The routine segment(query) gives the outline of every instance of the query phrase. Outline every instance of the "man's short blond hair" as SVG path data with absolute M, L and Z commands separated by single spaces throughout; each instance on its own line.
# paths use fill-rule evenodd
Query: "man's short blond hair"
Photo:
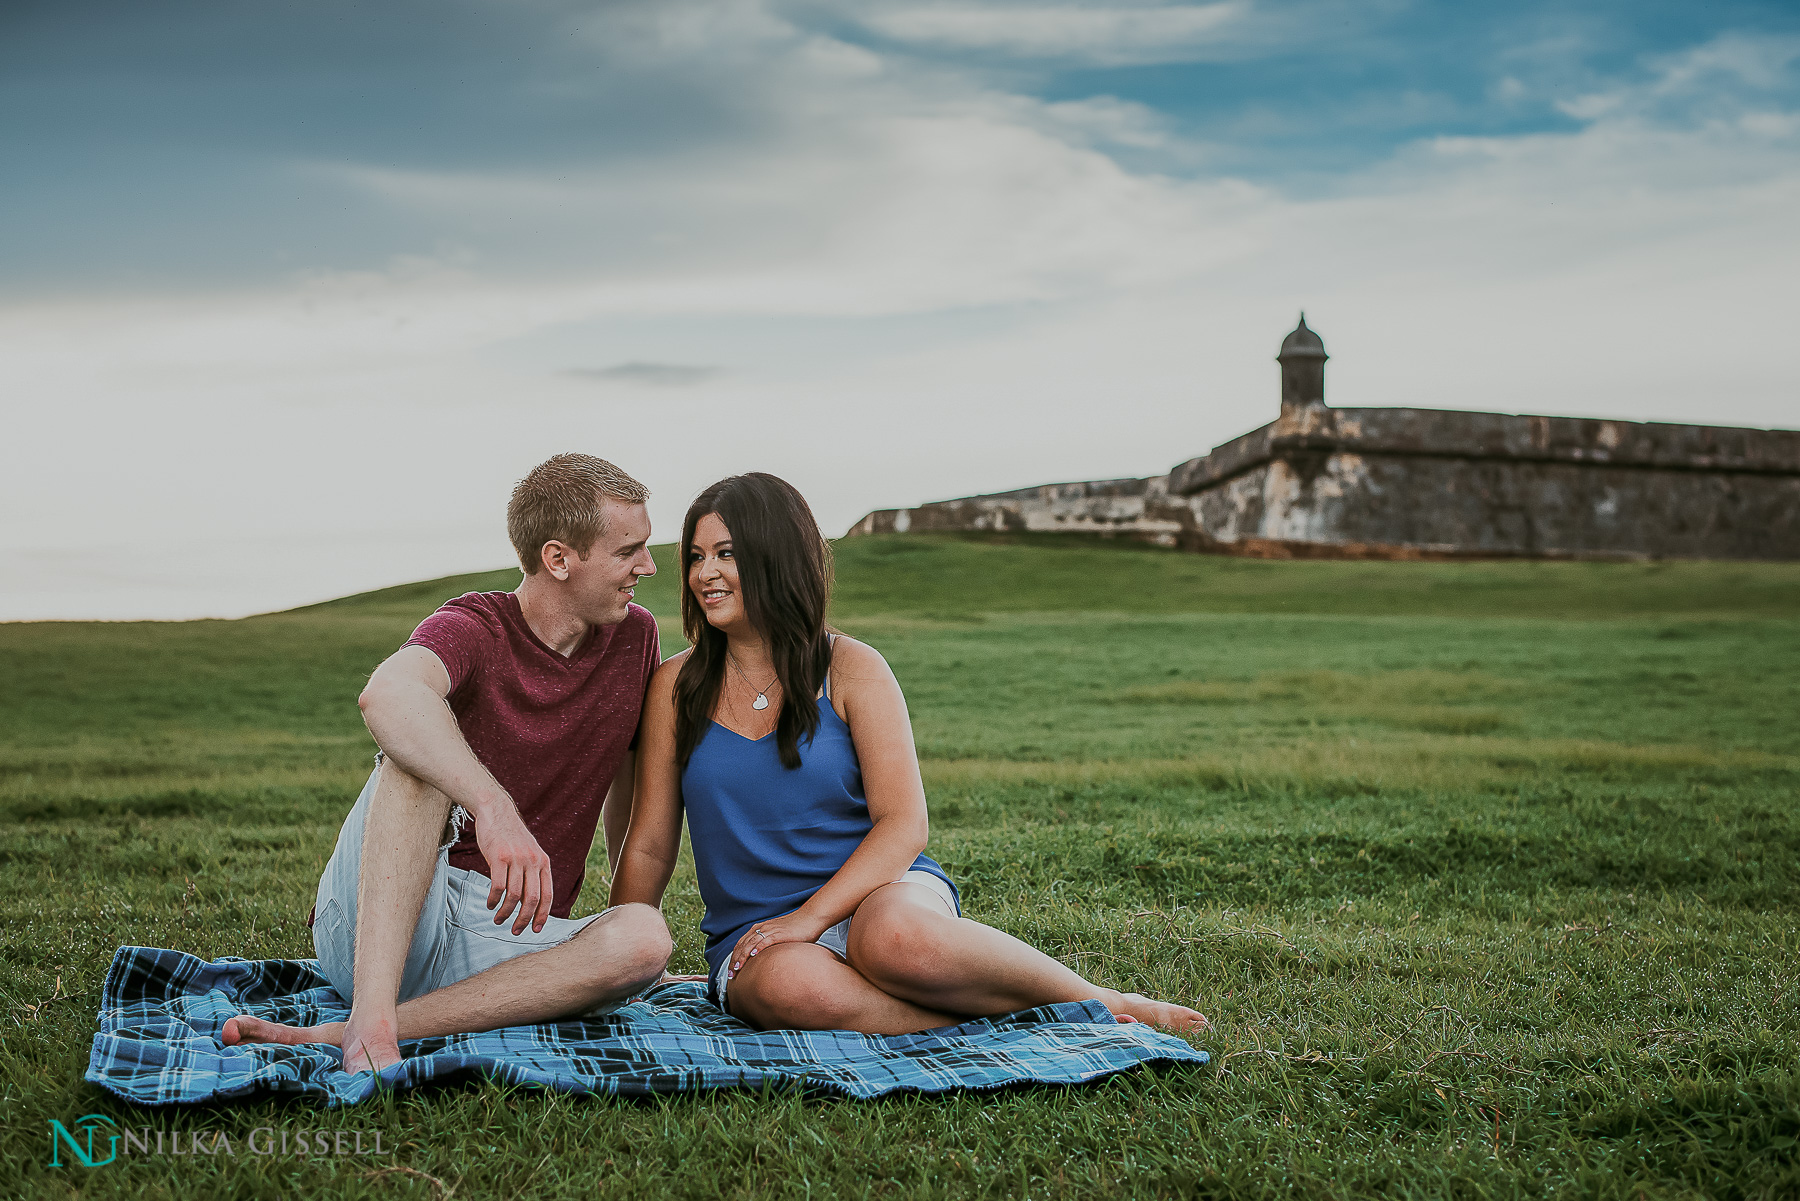
M 563 542 L 584 560 L 604 528 L 601 497 L 609 497 L 628 503 L 643 503 L 649 494 L 644 485 L 608 461 L 585 454 L 565 453 L 556 455 L 535 467 L 515 487 L 507 509 L 508 533 L 526 575 L 534 575 L 540 567 L 542 546 L 553 540 Z

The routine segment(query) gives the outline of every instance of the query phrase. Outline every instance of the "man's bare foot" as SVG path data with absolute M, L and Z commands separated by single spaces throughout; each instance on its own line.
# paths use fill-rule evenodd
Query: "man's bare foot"
M 304 1027 L 276 1023 L 248 1015 L 237 1015 L 227 1020 L 221 1032 L 220 1041 L 228 1046 L 250 1043 L 271 1043 L 285 1045 L 316 1043 L 340 1046 L 344 1023 L 336 1022 Z
M 1120 993 L 1109 990 L 1102 998 L 1119 1023 L 1140 1022 L 1177 1034 L 1199 1033 L 1210 1029 L 1210 1023 L 1204 1015 L 1193 1009 L 1170 1003 L 1156 1001 L 1135 993 Z
M 220 1041 L 227 1046 L 249 1043 L 269 1043 L 285 1045 L 324 1044 L 344 1049 L 343 1070 L 352 1074 L 368 1071 L 379 1072 L 402 1058 L 392 1032 L 392 1024 L 377 1024 L 368 1036 L 360 1038 L 350 1035 L 347 1022 L 333 1022 L 304 1027 L 281 1024 L 247 1015 L 237 1015 L 227 1020 L 221 1032 Z
M 396 1024 L 392 1017 L 359 1023 L 354 1008 L 349 1022 L 345 1022 L 340 1045 L 344 1051 L 343 1070 L 348 1073 L 378 1072 L 402 1060 L 398 1046 Z

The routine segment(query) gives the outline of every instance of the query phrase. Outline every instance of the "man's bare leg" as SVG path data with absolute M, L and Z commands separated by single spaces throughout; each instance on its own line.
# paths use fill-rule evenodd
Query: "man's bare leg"
M 563 944 L 516 957 L 471 977 L 398 1005 L 393 1012 L 394 1062 L 400 1059 L 396 1043 L 542 1022 L 581 1013 L 602 1004 L 628 998 L 658 980 L 673 948 L 662 914 L 648 905 L 630 904 L 610 909 Z M 243 1015 L 228 1020 L 220 1038 L 227 1046 L 247 1042 L 324 1043 L 345 1048 L 344 1071 L 371 1070 L 359 1060 L 353 1062 L 356 1010 L 353 1005 L 351 1020 L 308 1027 L 289 1026 Z
M 397 998 L 414 933 L 434 874 L 451 802 L 443 793 L 389 762 L 384 760 L 365 820 L 358 880 L 351 1013 L 344 1030 L 346 1071 L 378 1071 L 400 1060 Z
M 421 912 L 436 875 L 439 851 L 450 808 L 447 796 L 383 758 L 365 791 L 355 867 L 355 922 L 350 951 L 352 1026 L 356 1031 L 356 1070 L 377 1070 L 399 1059 L 393 1014 Z M 221 1036 L 228 1045 L 247 1040 L 247 1016 L 227 1020 Z M 339 896 L 345 884 L 339 877 L 349 865 L 338 857 L 345 849 L 342 836 L 327 871 Z

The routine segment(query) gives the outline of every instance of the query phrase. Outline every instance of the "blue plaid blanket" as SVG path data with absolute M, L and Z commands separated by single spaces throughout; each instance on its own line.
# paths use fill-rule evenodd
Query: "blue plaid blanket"
M 1071 1084 L 1091 1081 L 1150 1062 L 1206 1063 L 1209 1057 L 1181 1040 L 1140 1024 L 1121 1025 L 1096 1001 L 1053 1005 L 913 1035 L 881 1037 L 846 1032 L 756 1031 L 707 1001 L 704 983 L 669 982 L 607 1016 L 406 1043 L 404 1060 L 376 1076 L 342 1072 L 340 1051 L 327 1046 L 222 1045 L 217 1036 L 227 1018 L 245 1012 L 279 1022 L 306 1025 L 346 1018 L 349 1010 L 312 961 L 221 959 L 209 962 L 172 950 L 122 946 L 108 971 L 86 1079 L 129 1101 L 152 1104 L 202 1102 L 279 1092 L 312 1095 L 332 1106 L 358 1103 L 384 1087 L 404 1088 L 478 1072 L 498 1080 L 563 1091 L 630 1096 L 718 1088 L 795 1087 L 862 1098 L 912 1091 L 986 1090 L 1022 1083 Z

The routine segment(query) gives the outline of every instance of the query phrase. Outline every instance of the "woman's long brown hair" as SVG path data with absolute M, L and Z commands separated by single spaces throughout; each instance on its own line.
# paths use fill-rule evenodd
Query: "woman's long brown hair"
M 831 589 L 831 551 L 803 497 L 789 483 L 763 472 L 728 477 L 702 491 L 684 517 L 681 544 L 683 629 L 693 649 L 678 673 L 675 689 L 677 759 L 683 770 L 708 728 L 719 697 L 727 665 L 727 637 L 709 623 L 688 582 L 698 520 L 715 513 L 729 530 L 746 615 L 768 646 L 783 694 L 775 735 L 780 762 L 789 770 L 800 767 L 799 742 L 812 737 L 820 723 L 816 700 L 829 668 L 830 652 L 825 617 Z

